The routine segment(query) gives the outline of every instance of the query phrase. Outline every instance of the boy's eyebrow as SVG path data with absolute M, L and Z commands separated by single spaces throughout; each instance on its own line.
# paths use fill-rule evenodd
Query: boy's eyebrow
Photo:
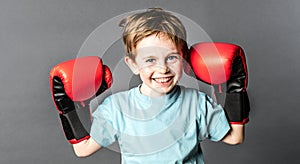
M 180 54 L 179 51 L 171 51 L 173 52 L 168 52 L 167 55 L 178 54 Z M 144 59 L 149 58 L 153 57 L 152 58 L 157 57 L 154 55 L 150 55 L 153 53 L 149 53 L 149 56 L 144 57 Z
M 156 58 L 155 56 L 151 55 L 149 56 L 147 56 L 142 59 Z
M 175 54 L 180 54 L 180 52 L 176 50 L 176 51 L 169 52 L 168 55 Z
M 172 51 L 167 53 L 167 55 L 177 54 L 180 55 L 180 52 L 176 50 L 177 51 Z M 151 54 L 153 53 L 149 53 L 149 56 L 144 57 L 143 59 L 150 58 L 154 58 L 157 56 L 153 55 Z
M 172 53 L 179 53 L 179 51 L 177 50 L 175 51 L 169 52 Z

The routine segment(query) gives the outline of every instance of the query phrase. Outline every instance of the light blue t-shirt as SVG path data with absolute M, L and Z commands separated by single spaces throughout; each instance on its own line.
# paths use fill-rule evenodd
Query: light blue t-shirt
M 138 87 L 122 92 L 114 94 L 106 98 L 99 106 L 93 114 L 93 120 L 90 134 L 93 139 L 102 146 L 106 147 L 116 141 L 119 142 L 123 164 L 127 163 L 131 164 L 140 163 L 147 164 L 160 163 L 164 164 L 185 163 L 204 163 L 201 148 L 199 143 L 205 139 L 209 139 L 213 141 L 220 141 L 226 134 L 230 128 L 223 110 L 221 106 L 217 104 L 209 97 L 205 94 L 197 90 L 186 88 L 182 86 L 176 86 L 171 92 L 164 96 L 153 98 L 141 94 Z

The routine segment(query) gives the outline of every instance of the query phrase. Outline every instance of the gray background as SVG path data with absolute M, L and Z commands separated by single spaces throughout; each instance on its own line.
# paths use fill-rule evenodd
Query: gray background
M 26 164 L 39 163 L 47 164 L 58 163 L 120 163 L 120 154 L 104 148 L 90 157 L 82 159 L 75 157 L 71 147 L 64 138 L 50 95 L 48 77 L 50 68 L 56 64 L 65 60 L 74 58 L 85 40 L 97 27 L 107 20 L 126 12 L 157 6 L 186 16 L 202 27 L 213 40 L 241 44 L 246 53 L 249 70 L 249 92 L 252 109 L 250 117 L 251 121 L 246 127 L 246 139 L 243 145 L 235 146 L 229 146 L 225 144 L 206 141 L 202 144 L 206 163 L 225 163 L 236 164 L 241 163 L 248 164 L 299 163 L 300 142 L 299 121 L 300 114 L 299 105 L 299 76 L 300 68 L 299 64 L 300 28 L 300 0 L 253 0 L 249 1 L 241 0 L 148 0 L 87 0 L 83 1 L 77 0 L 0 0 L 0 48 L 1 52 L 0 69 L 0 101 L 1 105 L 0 114 L 0 163 Z M 103 38 L 107 37 L 110 33 L 104 33 Z

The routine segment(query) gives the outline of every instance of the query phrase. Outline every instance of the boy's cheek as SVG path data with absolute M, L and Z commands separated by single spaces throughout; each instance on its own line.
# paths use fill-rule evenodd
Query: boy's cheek
M 152 74 L 150 73 L 154 72 L 155 68 L 155 66 L 151 65 L 147 64 L 149 65 L 146 64 L 145 65 L 141 65 L 139 68 L 140 74 L 142 71 L 145 75 Z
M 151 65 L 149 64 L 140 64 L 139 67 L 140 70 L 144 70 L 149 69 Z
M 168 67 L 175 72 L 182 72 L 184 67 L 183 68 L 183 63 L 179 63 L 175 64 Z

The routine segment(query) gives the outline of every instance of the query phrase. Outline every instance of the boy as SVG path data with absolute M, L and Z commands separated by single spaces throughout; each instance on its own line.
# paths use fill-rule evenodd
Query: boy
M 91 155 L 102 147 L 105 147 L 118 140 L 122 156 L 122 163 L 204 163 L 200 143 L 203 139 L 209 139 L 213 141 L 221 141 L 233 145 L 242 143 L 244 138 L 244 125 L 240 124 L 229 124 L 225 115 L 223 108 L 202 92 L 177 85 L 182 75 L 185 66 L 184 61 L 187 57 L 188 50 L 186 41 L 186 31 L 179 19 L 170 13 L 158 8 L 154 8 L 146 11 L 129 16 L 120 22 L 124 27 L 123 38 L 126 48 L 126 53 L 125 61 L 133 73 L 140 76 L 142 83 L 138 86 L 127 91 L 114 94 L 106 98 L 93 114 L 93 120 L 90 133 L 90 137 L 85 138 L 77 143 L 73 144 L 75 154 L 80 157 L 85 157 Z

